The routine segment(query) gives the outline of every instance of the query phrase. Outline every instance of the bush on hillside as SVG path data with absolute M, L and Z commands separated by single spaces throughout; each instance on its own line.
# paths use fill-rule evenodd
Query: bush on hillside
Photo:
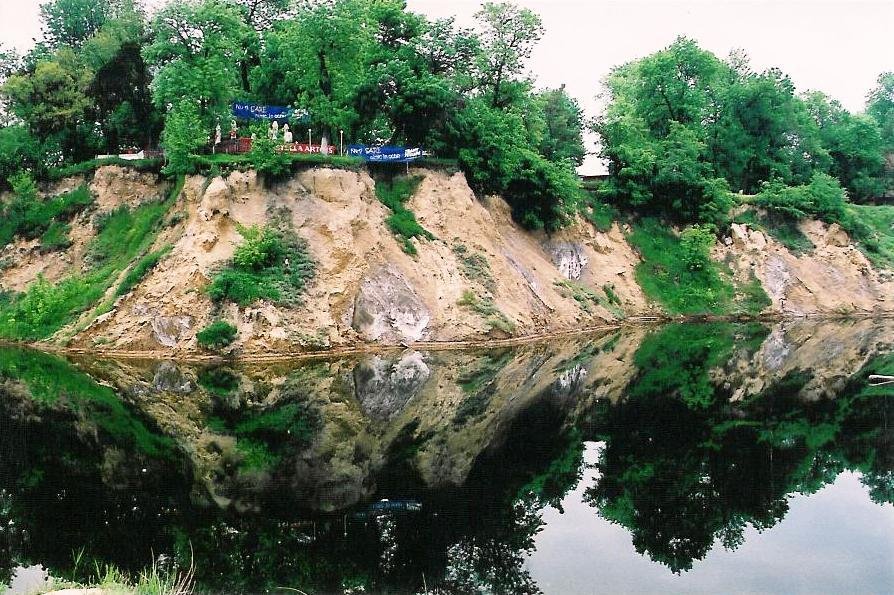
M 234 251 L 233 262 L 237 268 L 249 271 L 259 271 L 274 265 L 284 257 L 285 249 L 282 239 L 273 228 L 255 226 L 248 227 L 238 226 L 238 231 L 243 238 L 243 242 Z
M 808 184 L 793 186 L 787 186 L 777 180 L 765 183 L 753 201 L 755 205 L 761 207 L 778 216 L 796 219 L 815 217 L 827 222 L 843 222 L 846 218 L 846 199 L 844 191 L 837 179 L 823 173 L 815 173 Z
M 45 253 L 54 251 L 67 249 L 71 245 L 71 241 L 69 237 L 70 228 L 69 224 L 53 221 L 41 236 L 40 241 L 40 252 Z
M 417 237 L 433 240 L 435 236 L 422 227 L 417 221 L 413 212 L 406 208 L 405 203 L 412 197 L 422 180 L 420 176 L 397 176 L 386 180 L 377 180 L 375 187 L 376 195 L 381 202 L 392 210 L 392 214 L 386 218 L 385 223 L 393 233 L 401 239 L 403 249 L 407 254 L 414 255 L 418 252 L 410 239 Z
M 235 340 L 237 333 L 236 327 L 225 321 L 221 320 L 217 320 L 196 334 L 196 338 L 199 345 L 206 349 L 215 350 L 221 349 L 229 345 Z
M 693 225 L 687 227 L 681 232 L 680 243 L 681 256 L 686 266 L 691 270 L 698 270 L 703 269 L 711 265 L 710 251 L 714 244 L 715 238 L 713 231 L 709 226 L 701 225 Z
M 290 172 L 292 161 L 290 154 L 276 151 L 277 142 L 266 136 L 264 129 L 256 133 L 256 137 L 252 144 L 251 150 L 248 154 L 249 161 L 257 172 L 268 176 L 275 179 L 280 178 Z
M 69 220 L 77 213 L 92 204 L 94 199 L 85 184 L 69 192 L 47 199 L 41 199 L 33 179 L 26 173 L 20 173 L 10 179 L 13 189 L 14 195 L 11 201 L 0 209 L 0 246 L 8 244 L 17 234 L 30 240 L 43 236 L 54 222 L 60 223 Z
M 207 292 L 214 302 L 231 301 L 245 307 L 260 299 L 267 299 L 277 303 L 289 304 L 298 302 L 307 281 L 313 276 L 314 266 L 307 251 L 306 243 L 291 230 L 280 230 L 275 228 L 254 226 L 237 228 L 244 240 L 236 249 L 233 259 L 216 273 Z

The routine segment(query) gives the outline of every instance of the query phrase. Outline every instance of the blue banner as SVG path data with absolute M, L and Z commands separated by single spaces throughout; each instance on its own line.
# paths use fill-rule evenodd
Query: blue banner
M 307 111 L 288 107 L 264 105 L 245 102 L 234 102 L 232 105 L 232 115 L 237 118 L 249 120 L 296 120 L 300 122 L 304 122 L 309 121 L 310 117 Z
M 408 148 L 397 146 L 368 147 L 364 145 L 348 145 L 347 150 L 347 156 L 360 157 L 369 162 L 406 162 L 415 160 L 422 156 L 422 150 L 418 148 Z

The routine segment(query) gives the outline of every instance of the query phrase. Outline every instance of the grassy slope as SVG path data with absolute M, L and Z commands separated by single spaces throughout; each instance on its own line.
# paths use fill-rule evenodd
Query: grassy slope
M 88 246 L 88 254 L 92 267 L 84 273 L 74 273 L 54 285 L 40 277 L 23 294 L 5 296 L 0 306 L 0 336 L 10 339 L 27 340 L 45 340 L 75 320 L 100 300 L 134 259 L 144 254 L 155 240 L 163 219 L 184 185 L 181 177 L 166 201 L 146 203 L 132 210 L 126 207 L 121 207 L 103 216 L 98 223 L 98 232 Z M 110 308 L 114 296 L 98 307 L 94 315 Z
M 725 314 L 731 310 L 735 291 L 729 282 L 722 277 L 719 266 L 706 267 L 698 270 L 691 270 L 685 264 L 680 241 L 668 228 L 655 218 L 646 218 L 634 223 L 632 232 L 627 239 L 639 252 L 643 260 L 636 268 L 636 279 L 647 297 L 662 304 L 669 314 Z
M 894 269 L 894 206 L 850 205 L 849 208 L 856 219 L 870 229 L 875 236 L 870 245 L 863 241 L 858 244 L 864 253 L 876 267 Z
M 410 240 L 414 237 L 434 239 L 433 235 L 422 227 L 416 219 L 414 213 L 406 208 L 405 203 L 413 196 L 423 178 L 416 176 L 398 176 L 387 180 L 377 180 L 375 186 L 376 195 L 381 202 L 393 211 L 385 221 L 391 231 L 399 238 L 406 253 L 413 255 L 417 253 L 416 248 Z
M 712 262 L 710 266 L 695 270 L 686 266 L 683 248 L 678 237 L 665 225 L 655 218 L 645 218 L 633 224 L 633 232 L 628 235 L 628 241 L 638 250 L 643 260 L 636 268 L 636 280 L 648 298 L 661 304 L 668 313 L 673 315 L 726 314 L 741 314 L 756 315 L 772 303 L 757 279 L 753 278 L 742 286 L 734 287 L 731 273 L 722 263 Z

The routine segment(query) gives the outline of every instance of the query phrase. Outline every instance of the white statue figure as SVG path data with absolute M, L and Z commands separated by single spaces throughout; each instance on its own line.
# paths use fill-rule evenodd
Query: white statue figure
M 230 139 L 236 139 L 237 137 L 237 124 L 235 119 L 231 120 Z
M 327 135 L 323 134 L 321 141 L 321 146 L 320 150 L 321 154 L 325 155 L 328 154 L 329 147 L 329 143 Z
M 222 139 L 222 133 L 220 123 L 218 122 L 215 128 L 215 139 L 214 144 L 216 145 L 220 143 Z
M 285 143 L 293 143 L 293 134 L 289 127 L 287 122 L 283 127 L 283 139 Z
M 277 140 L 278 139 L 279 131 L 279 126 L 278 121 L 274 120 L 272 126 L 272 136 L 273 140 Z

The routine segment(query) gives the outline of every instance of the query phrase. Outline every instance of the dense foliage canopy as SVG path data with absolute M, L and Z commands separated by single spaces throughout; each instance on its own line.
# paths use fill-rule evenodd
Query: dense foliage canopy
M 451 19 L 432 20 L 407 10 L 405 0 L 170 0 L 149 13 L 138 0 L 47 0 L 42 4 L 43 38 L 24 57 L 0 47 L 0 184 L 8 186 L 10 177 L 22 169 L 39 178 L 50 168 L 82 162 L 100 153 L 160 146 L 167 154 L 167 173 L 185 173 L 195 167 L 195 154 L 210 151 L 212 132 L 219 123 L 228 128 L 231 101 L 241 100 L 308 110 L 313 137 L 371 144 L 422 146 L 436 156 L 456 160 L 477 193 L 503 193 L 518 221 L 531 228 L 559 228 L 583 202 L 575 171 L 586 155 L 582 132 L 586 121 L 578 102 L 563 89 L 535 89 L 526 64 L 545 29 L 536 13 L 509 3 L 483 3 L 474 28 L 462 28 Z M 612 203 L 674 216 L 684 222 L 722 223 L 734 202 L 732 193 L 757 194 L 768 183 L 799 187 L 809 185 L 818 173 L 833 176 L 853 202 L 878 197 L 891 185 L 885 174 L 885 153 L 894 150 L 894 74 L 884 73 L 868 96 L 866 114 L 852 114 L 823 93 L 797 94 L 791 80 L 777 68 L 755 73 L 742 53 L 722 60 L 682 37 L 663 50 L 615 69 L 606 79 L 608 106 L 591 126 L 601 135 L 601 152 L 612 172 L 601 193 Z M 269 173 L 284 173 L 290 164 L 265 145 L 251 158 Z
M 870 94 L 869 115 L 848 113 L 838 102 L 818 92 L 798 95 L 791 80 L 777 68 L 755 73 L 744 54 L 733 54 L 725 61 L 700 48 L 692 39 L 678 38 L 671 46 L 644 58 L 615 68 L 605 81 L 609 104 L 593 126 L 603 139 L 602 154 L 609 162 L 611 179 L 603 189 L 605 195 L 637 208 L 664 213 L 683 221 L 722 222 L 732 202 L 729 190 L 748 195 L 759 193 L 765 184 L 800 186 L 811 183 L 819 173 L 833 175 L 855 201 L 879 196 L 885 191 L 883 148 L 890 140 L 884 131 L 892 117 L 892 81 L 889 75 L 880 76 L 878 88 Z

